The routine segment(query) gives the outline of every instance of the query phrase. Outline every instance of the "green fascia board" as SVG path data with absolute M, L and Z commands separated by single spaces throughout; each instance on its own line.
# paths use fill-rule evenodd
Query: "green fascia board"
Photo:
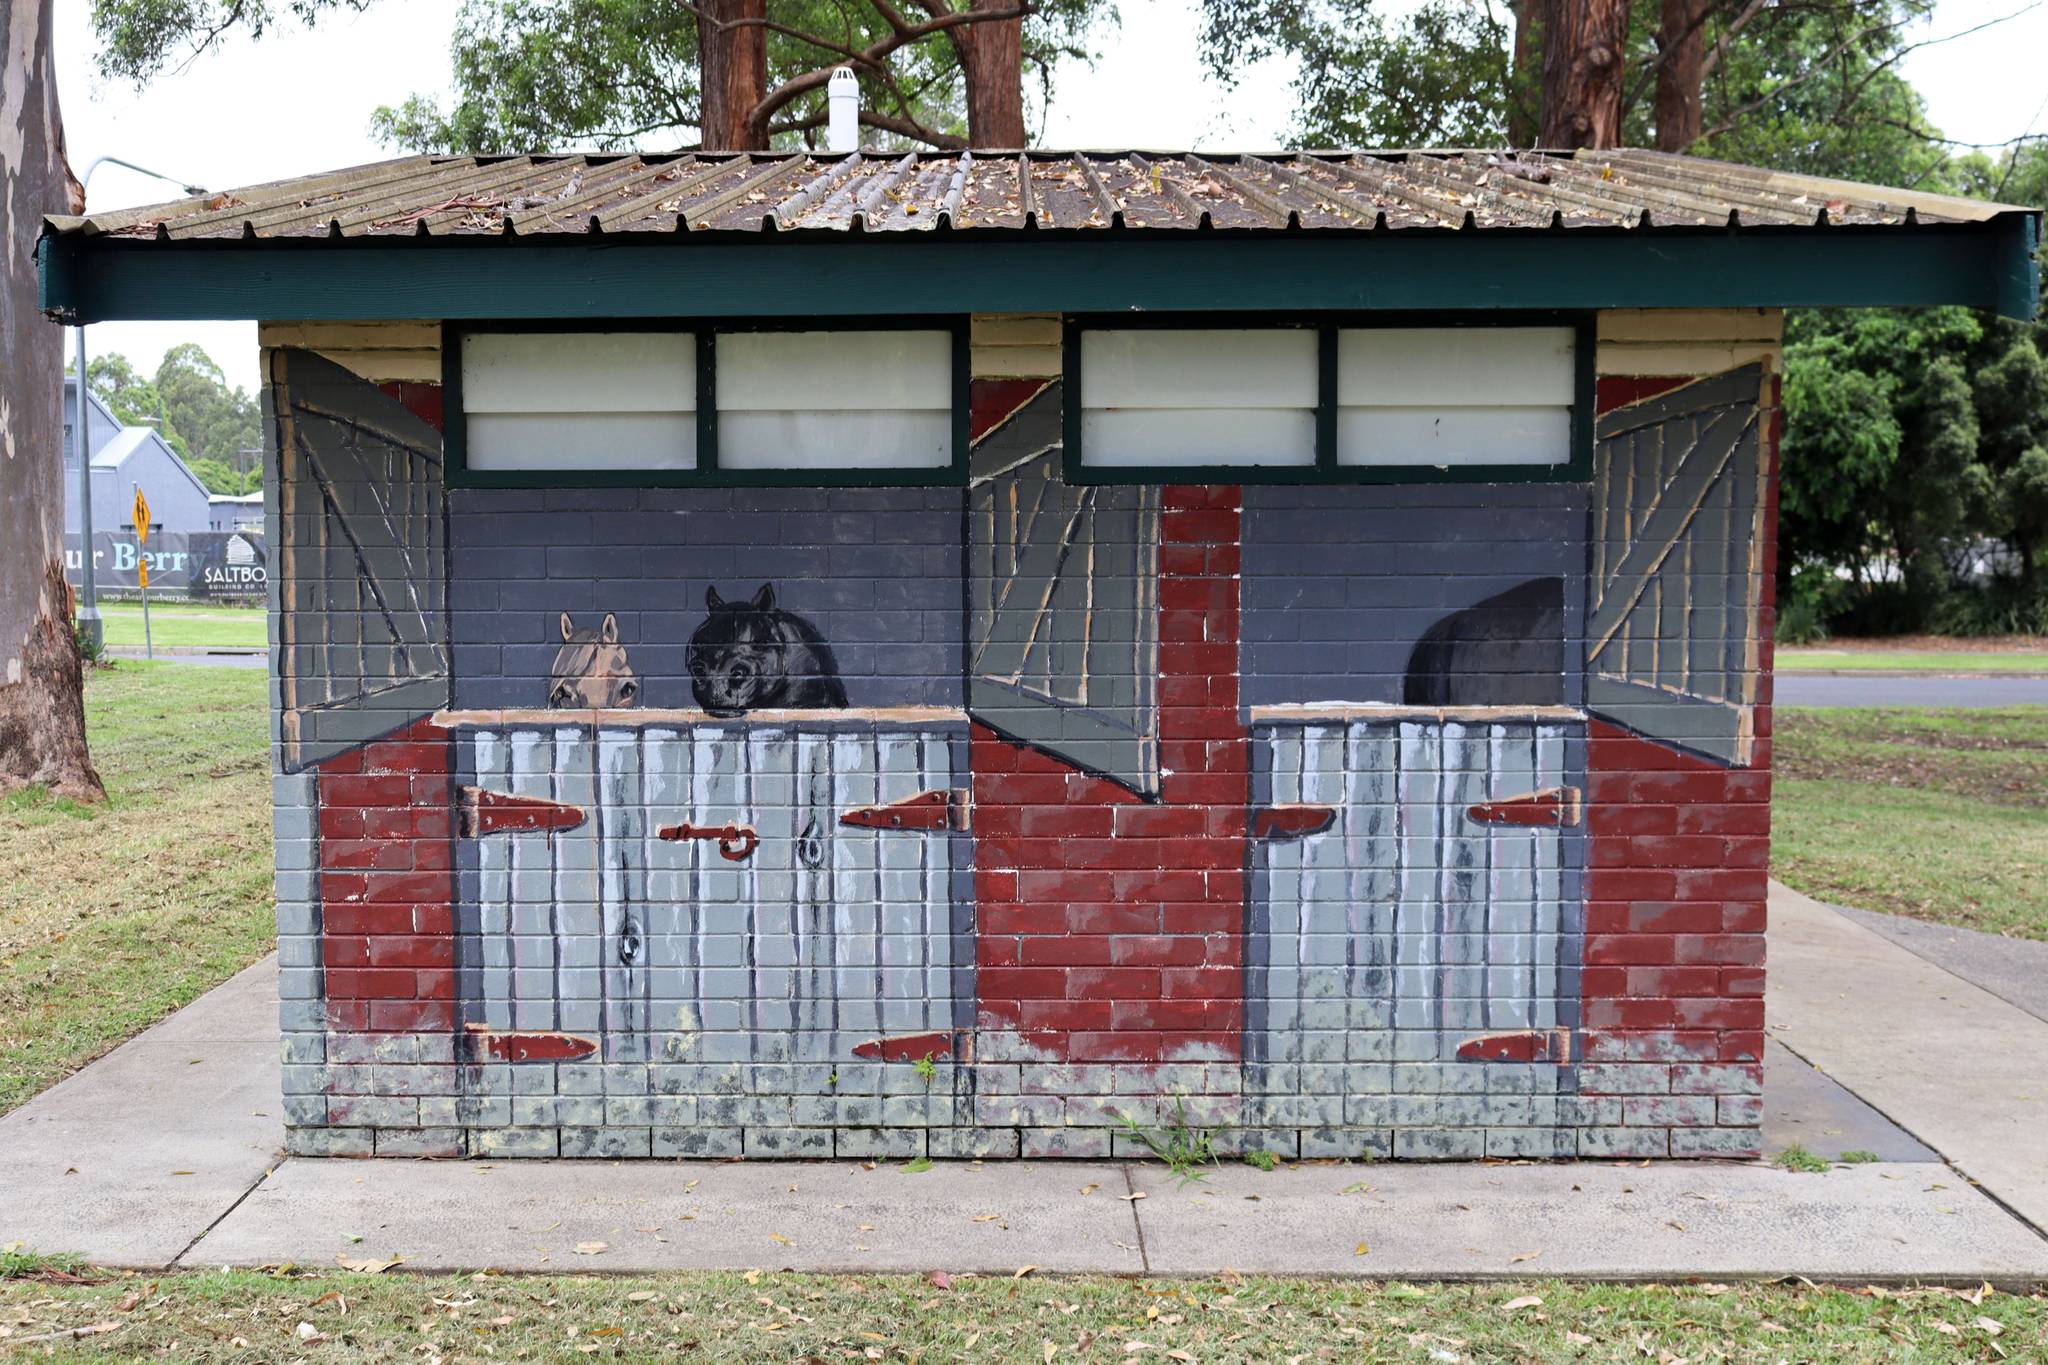
M 38 245 L 43 310 L 61 321 L 245 319 L 300 320 L 699 317 L 802 317 L 826 310 L 870 315 L 1005 312 L 1416 310 L 1918 306 L 1960 304 L 2030 319 L 2038 299 L 2037 214 L 2008 213 L 1984 222 L 1888 226 L 1621 229 L 1185 232 L 1113 231 L 994 233 L 592 235 L 567 242 L 507 237 L 162 241 L 46 234 Z

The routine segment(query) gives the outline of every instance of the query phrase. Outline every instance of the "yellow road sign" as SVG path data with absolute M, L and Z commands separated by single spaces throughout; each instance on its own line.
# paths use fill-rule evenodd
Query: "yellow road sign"
M 141 489 L 137 486 L 135 490 L 133 508 L 133 520 L 139 545 L 146 543 L 150 520 L 150 512 L 149 505 Z
M 138 558 L 137 563 L 138 583 L 140 588 L 145 589 L 149 586 L 149 566 L 146 558 Z

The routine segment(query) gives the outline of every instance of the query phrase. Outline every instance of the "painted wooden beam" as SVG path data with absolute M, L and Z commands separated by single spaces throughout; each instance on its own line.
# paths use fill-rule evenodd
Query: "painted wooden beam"
M 2036 215 L 2012 213 L 1981 223 L 1885 227 L 1615 230 L 1192 233 L 894 234 L 765 240 L 614 236 L 548 246 L 507 238 L 161 242 L 46 235 L 38 245 L 43 310 L 62 321 L 237 318 L 335 322 L 397 318 L 817 317 L 821 297 L 854 300 L 863 316 L 1018 312 L 1608 309 L 1966 304 L 2030 318 L 2037 301 Z

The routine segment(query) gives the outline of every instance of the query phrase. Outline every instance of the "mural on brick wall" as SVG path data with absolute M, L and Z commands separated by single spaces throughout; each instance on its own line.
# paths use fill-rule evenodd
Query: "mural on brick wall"
M 379 390 L 306 352 L 272 354 L 281 460 L 280 914 L 288 1107 L 296 1150 L 565 1155 L 1111 1155 L 1167 1110 L 1219 1131 L 1219 1148 L 1308 1156 L 1691 1155 L 1755 1145 L 1755 984 L 1767 726 L 1748 655 L 1767 572 L 1759 373 L 1603 396 L 1600 451 L 1590 483 L 1071 487 L 1062 476 L 1060 383 L 978 383 L 966 488 L 440 488 L 436 393 Z

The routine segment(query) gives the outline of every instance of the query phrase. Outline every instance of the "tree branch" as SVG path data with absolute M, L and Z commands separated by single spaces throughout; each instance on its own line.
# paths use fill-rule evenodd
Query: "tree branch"
M 884 57 L 925 37 L 966 24 L 1026 18 L 1036 10 L 1035 0 L 1020 0 L 1014 7 L 998 10 L 952 11 L 920 23 L 907 23 L 886 0 L 869 0 L 892 29 L 892 34 L 858 50 L 856 59 L 879 70 Z M 804 94 L 827 85 L 832 67 L 821 67 L 789 79 L 766 94 L 752 109 L 748 120 L 764 125 L 777 111 Z M 752 19 L 733 21 L 734 25 L 766 23 Z

